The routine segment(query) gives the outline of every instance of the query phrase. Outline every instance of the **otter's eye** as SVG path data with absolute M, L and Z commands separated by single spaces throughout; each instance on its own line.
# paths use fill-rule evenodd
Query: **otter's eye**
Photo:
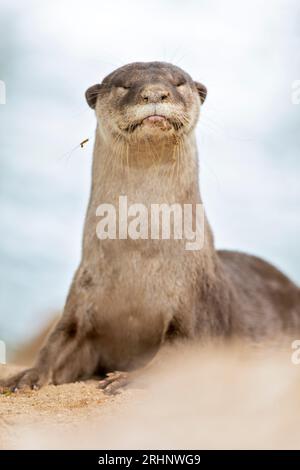
M 178 88 L 181 87 L 187 83 L 184 81 L 179 81 L 178 84 L 177 82 L 175 86 Z
M 130 86 L 122 85 L 121 85 L 117 87 L 123 90 L 129 90 L 130 88 Z

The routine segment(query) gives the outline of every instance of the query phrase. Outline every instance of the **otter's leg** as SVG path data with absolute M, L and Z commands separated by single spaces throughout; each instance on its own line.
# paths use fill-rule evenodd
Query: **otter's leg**
M 99 364 L 99 356 L 98 349 L 99 347 L 97 338 L 94 334 L 92 337 L 87 336 L 78 341 L 74 340 L 68 344 L 68 347 L 61 351 L 58 358 L 55 362 L 52 372 L 52 383 L 56 385 L 87 379 L 91 377 L 97 371 Z
M 46 344 L 40 352 L 34 366 L 19 373 L 10 378 L 0 381 L 0 388 L 4 390 L 9 390 L 14 391 L 27 388 L 36 389 L 48 383 L 60 384 L 77 380 L 77 379 L 91 376 L 97 367 L 98 360 L 97 349 L 95 346 L 95 337 L 91 338 L 86 334 L 76 334 L 74 320 L 65 320 L 64 315 L 49 337 Z

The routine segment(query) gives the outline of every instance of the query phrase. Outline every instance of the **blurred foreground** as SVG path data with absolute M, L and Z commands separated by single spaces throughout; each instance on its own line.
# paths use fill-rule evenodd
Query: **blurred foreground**
M 0 396 L 0 448 L 35 449 L 55 448 L 62 449 L 108 448 L 133 449 L 178 448 L 182 449 L 247 448 L 300 448 L 300 432 L 299 428 L 300 412 L 300 367 L 291 363 L 291 343 L 289 339 L 283 339 L 278 342 L 262 346 L 242 343 L 226 344 L 181 345 L 163 350 L 132 386 L 113 397 L 107 397 L 98 389 L 96 380 L 59 386 L 48 386 L 39 391 Z M 12 368 L 3 365 L 0 374 L 8 373 Z

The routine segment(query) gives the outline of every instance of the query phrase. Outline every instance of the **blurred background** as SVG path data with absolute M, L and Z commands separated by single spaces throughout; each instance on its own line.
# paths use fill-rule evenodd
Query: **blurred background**
M 0 79 L 6 83 L 6 104 L 0 104 L 0 213 L 1 235 L 0 258 L 0 339 L 5 340 L 12 350 L 38 332 L 63 306 L 71 279 L 80 259 L 82 229 L 89 191 L 95 117 L 83 98 L 85 90 L 116 68 L 128 62 L 158 60 L 171 62 L 187 70 L 195 80 L 202 81 L 209 89 L 197 132 L 199 147 L 201 188 L 209 219 L 214 230 L 217 247 L 238 249 L 262 256 L 278 266 L 296 282 L 300 283 L 300 255 L 299 250 L 300 228 L 300 105 L 292 104 L 292 85 L 300 76 L 300 4 L 295 0 L 264 2 L 256 0 L 238 1 L 199 0 L 105 1 L 94 0 L 70 1 L 1 0 L 0 15 Z M 79 143 L 89 137 L 89 142 L 82 150 Z

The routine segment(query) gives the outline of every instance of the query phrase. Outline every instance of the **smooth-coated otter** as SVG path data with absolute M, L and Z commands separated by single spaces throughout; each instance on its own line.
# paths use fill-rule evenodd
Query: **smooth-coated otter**
M 135 368 L 149 360 L 163 343 L 173 338 L 198 338 L 218 335 L 257 338 L 283 331 L 296 331 L 300 323 L 300 300 L 298 287 L 279 271 L 261 259 L 241 253 L 215 250 L 212 232 L 206 220 L 204 244 L 201 250 L 187 251 L 182 240 L 124 239 L 99 240 L 96 234 L 98 218 L 95 214 L 100 203 L 118 205 L 119 195 L 126 195 L 129 203 L 140 203 L 147 207 L 154 203 L 200 204 L 201 199 L 198 183 L 198 159 L 194 132 L 201 106 L 206 99 L 206 88 L 193 80 L 186 72 L 168 63 L 151 62 L 129 64 L 116 70 L 105 78 L 102 83 L 89 88 L 86 93 L 88 104 L 96 111 L 97 124 L 92 174 L 92 188 L 85 222 L 81 262 L 73 280 L 62 317 L 40 352 L 34 367 L 24 371 L 1 384 L 13 390 L 26 387 L 36 388 L 50 382 L 60 384 L 90 377 L 100 371 L 105 372 Z

